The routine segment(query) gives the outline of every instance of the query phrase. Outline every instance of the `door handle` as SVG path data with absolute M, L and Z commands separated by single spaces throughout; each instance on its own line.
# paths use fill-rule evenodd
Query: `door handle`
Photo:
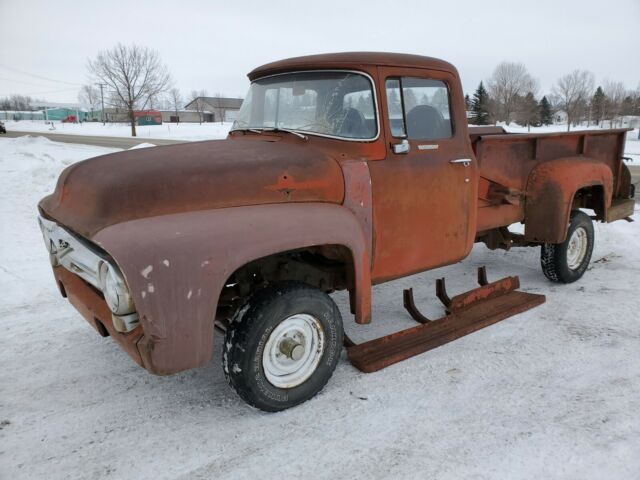
M 462 158 L 460 159 L 456 159 L 450 160 L 450 162 L 448 163 L 455 164 L 463 164 L 464 167 L 468 167 L 471 164 L 472 160 L 473 159 L 467 158 Z

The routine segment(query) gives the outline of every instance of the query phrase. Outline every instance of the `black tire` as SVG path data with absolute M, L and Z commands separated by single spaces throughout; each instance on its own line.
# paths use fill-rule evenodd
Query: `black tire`
M 594 232 L 592 220 L 589 216 L 578 210 L 574 210 L 571 214 L 569 226 L 566 239 L 563 243 L 557 244 L 543 244 L 541 250 L 541 263 L 542 269 L 546 277 L 553 282 L 564 283 L 571 283 L 576 281 L 583 276 L 590 262 L 594 244 Z M 587 243 L 584 255 L 577 265 L 569 266 L 568 254 L 572 237 L 577 230 L 582 229 Z
M 226 378 L 231 386 L 245 402 L 263 411 L 274 412 L 283 410 L 304 402 L 320 392 L 332 375 L 339 360 L 343 341 L 343 327 L 340 313 L 336 305 L 328 295 L 308 285 L 297 282 L 283 282 L 258 291 L 238 313 L 226 332 L 223 350 L 223 365 Z M 320 361 L 308 378 L 301 383 L 289 388 L 274 385 L 269 379 L 263 366 L 263 355 L 269 343 L 270 337 L 284 320 L 298 314 L 311 316 L 316 326 L 321 328 L 324 339 L 322 350 L 314 357 Z

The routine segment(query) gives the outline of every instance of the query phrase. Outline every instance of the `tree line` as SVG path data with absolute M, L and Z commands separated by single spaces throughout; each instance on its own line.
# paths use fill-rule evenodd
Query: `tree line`
M 596 88 L 593 74 L 585 70 L 576 70 L 558 79 L 549 94 L 538 97 L 539 84 L 522 63 L 502 62 L 496 67 L 488 81 L 480 83 L 472 97 L 465 96 L 470 123 L 477 125 L 515 122 L 527 127 L 552 124 L 560 112 L 564 112 L 567 129 L 584 123 L 599 126 L 608 121 L 608 127 L 622 126 L 622 116 L 633 115 L 640 116 L 640 82 L 635 90 L 628 90 L 622 82 L 608 81 Z M 79 101 L 95 112 L 102 110 L 102 105 L 116 109 L 126 114 L 131 126 L 132 136 L 136 135 L 135 110 L 156 109 L 174 110 L 176 118 L 186 103 L 195 100 L 194 107 L 203 122 L 205 103 L 196 99 L 207 96 L 206 90 L 192 90 L 186 101 L 175 86 L 168 69 L 155 50 L 143 46 L 118 44 L 113 48 L 99 52 L 95 58 L 88 61 L 89 82 L 80 89 Z M 31 110 L 32 99 L 27 96 L 13 95 L 5 98 L 0 98 L 0 110 Z M 214 97 L 222 97 L 219 92 Z M 101 91 L 96 85 L 102 85 Z
M 465 96 L 469 118 L 469 123 L 477 125 L 488 125 L 503 121 L 506 125 L 513 121 L 528 127 L 552 124 L 559 113 L 564 112 L 567 129 L 581 124 L 601 126 L 606 121 L 611 128 L 622 125 L 622 116 L 640 116 L 640 82 L 635 90 L 627 89 L 622 82 L 608 81 L 602 86 L 595 87 L 595 77 L 591 72 L 584 70 L 576 70 L 563 76 L 556 81 L 550 94 L 538 97 L 539 84 L 522 63 L 502 62 L 495 68 L 491 77 L 485 82 L 481 81 L 472 97 Z

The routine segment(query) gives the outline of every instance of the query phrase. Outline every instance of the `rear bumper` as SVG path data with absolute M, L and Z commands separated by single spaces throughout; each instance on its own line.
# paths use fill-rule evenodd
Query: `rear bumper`
M 138 344 L 144 337 L 141 325 L 127 333 L 118 332 L 113 325 L 112 313 L 102 296 L 97 291 L 81 278 L 63 267 L 53 267 L 53 272 L 61 292 L 96 331 L 103 337 L 111 336 L 138 365 L 153 371 L 149 366 L 145 364 L 138 348 Z

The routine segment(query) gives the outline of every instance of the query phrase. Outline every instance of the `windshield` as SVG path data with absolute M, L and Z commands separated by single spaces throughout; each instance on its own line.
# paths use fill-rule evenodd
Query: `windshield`
M 353 139 L 374 139 L 377 134 L 377 123 L 371 81 L 363 75 L 355 73 L 318 71 L 319 72 L 304 72 L 276 75 L 257 80 L 252 83 L 231 130 L 256 129 L 280 129 Z

